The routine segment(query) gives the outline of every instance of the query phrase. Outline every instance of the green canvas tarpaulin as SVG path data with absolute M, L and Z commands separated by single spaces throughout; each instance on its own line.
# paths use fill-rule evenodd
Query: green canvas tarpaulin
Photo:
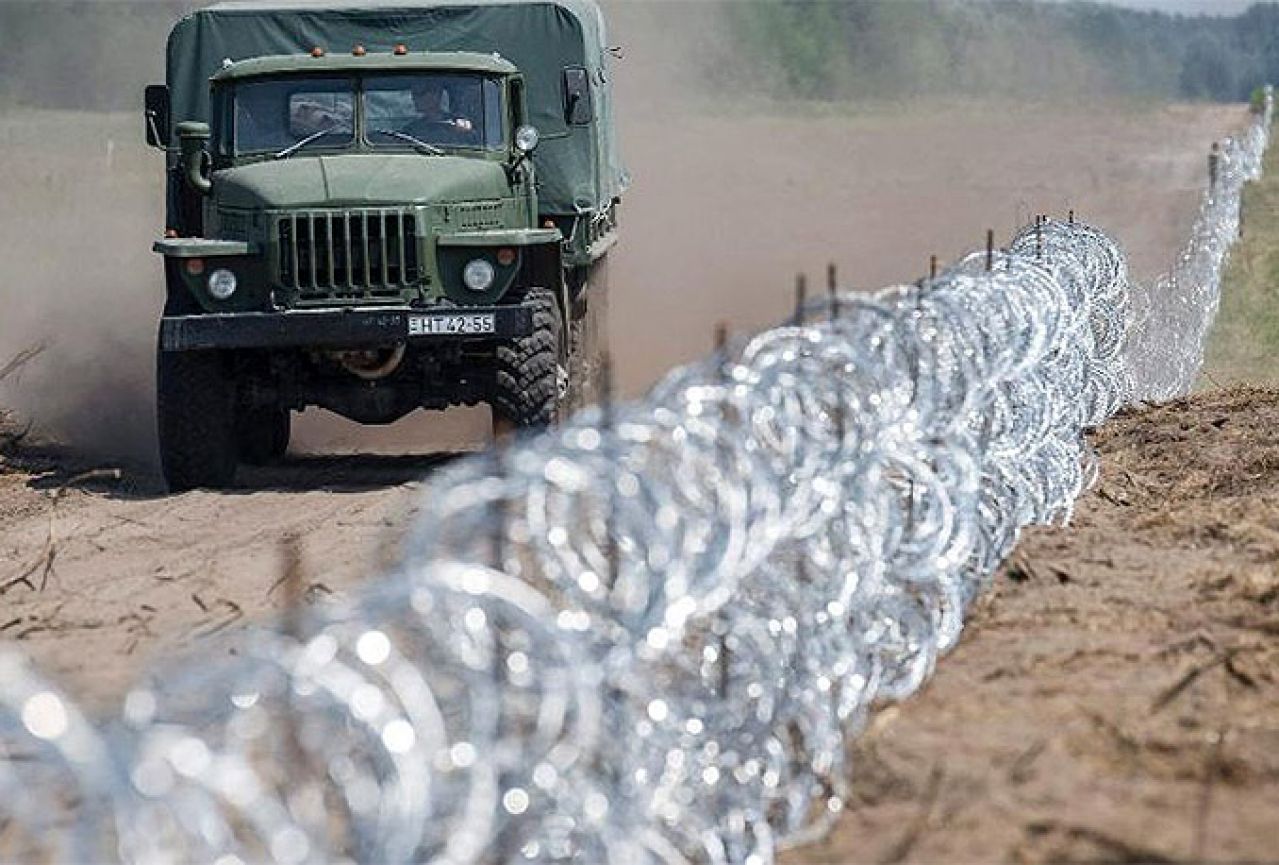
M 316 0 L 309 2 L 251 0 L 218 4 L 189 15 L 176 25 L 169 38 L 167 64 L 173 122 L 209 119 L 209 79 L 228 59 L 235 61 L 264 56 L 305 54 L 318 45 L 333 53 L 347 52 L 360 43 L 371 52 L 389 52 L 400 43 L 415 51 L 497 52 L 520 68 L 526 77 L 530 118 L 543 137 L 535 156 L 542 212 L 565 215 L 606 209 L 612 198 L 621 194 L 626 183 L 614 136 L 612 93 L 604 19 L 594 0 Z M 591 81 L 596 118 L 590 124 L 569 126 L 565 118 L 563 75 L 567 67 L 586 68 Z

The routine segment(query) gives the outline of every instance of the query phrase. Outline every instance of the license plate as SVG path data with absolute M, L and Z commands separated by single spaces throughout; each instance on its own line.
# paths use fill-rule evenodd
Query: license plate
M 475 335 L 494 334 L 496 330 L 495 313 L 472 313 L 470 314 L 420 314 L 410 315 L 408 321 L 408 336 L 443 335 Z

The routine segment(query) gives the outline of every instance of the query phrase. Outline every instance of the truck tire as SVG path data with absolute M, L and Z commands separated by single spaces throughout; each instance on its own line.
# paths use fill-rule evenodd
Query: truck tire
M 237 449 L 240 460 L 249 465 L 264 465 L 281 459 L 286 453 L 291 433 L 291 416 L 288 410 L 269 406 L 252 409 L 243 409 L 237 414 L 236 422 Z
M 220 356 L 214 351 L 190 351 L 172 352 L 160 350 L 157 356 L 157 418 L 162 472 L 170 492 L 178 493 L 199 487 L 218 488 L 227 487 L 233 482 L 237 465 L 235 425 L 236 391 L 235 383 L 226 373 Z
M 529 336 L 500 343 L 496 349 L 495 364 L 495 386 L 491 402 L 496 426 L 510 425 L 519 428 L 534 428 L 552 425 L 559 420 L 560 404 L 566 388 L 567 368 L 562 319 L 558 303 L 550 290 L 542 288 L 528 289 L 525 300 L 534 306 L 533 331 Z

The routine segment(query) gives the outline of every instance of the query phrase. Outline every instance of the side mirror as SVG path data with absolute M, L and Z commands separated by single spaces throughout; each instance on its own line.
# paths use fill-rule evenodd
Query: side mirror
M 144 117 L 146 142 L 150 146 L 163 149 L 168 147 L 170 142 L 170 94 L 167 85 L 148 85 L 144 92 Z
M 182 169 L 187 182 L 193 189 L 203 195 L 209 195 L 212 185 L 206 173 L 208 160 L 207 145 L 211 135 L 209 124 L 201 122 L 187 121 L 178 124 L 177 130 L 181 155 Z
M 581 67 L 569 67 L 564 69 L 563 78 L 565 121 L 570 125 L 588 125 L 594 118 L 593 100 L 588 71 Z

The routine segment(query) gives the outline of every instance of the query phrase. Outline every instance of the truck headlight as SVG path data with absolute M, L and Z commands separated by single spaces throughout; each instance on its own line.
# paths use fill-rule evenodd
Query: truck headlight
M 210 295 L 216 300 L 224 301 L 230 298 L 236 290 L 238 284 L 237 279 L 233 272 L 228 269 L 222 268 L 213 271 L 208 278 L 207 287 Z
M 515 133 L 514 142 L 517 149 L 524 154 L 531 154 L 538 146 L 540 139 L 539 131 L 533 126 L 526 125 L 518 128 Z
M 483 259 L 475 259 L 468 262 L 463 271 L 463 281 L 467 288 L 475 292 L 485 292 L 492 286 L 495 278 L 495 270 L 492 264 Z

